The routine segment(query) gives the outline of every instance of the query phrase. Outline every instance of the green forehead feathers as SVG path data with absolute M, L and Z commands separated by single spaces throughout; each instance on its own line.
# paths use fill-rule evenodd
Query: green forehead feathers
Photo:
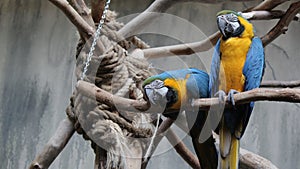
M 232 13 L 238 16 L 241 16 L 242 17 L 239 13 L 231 10 L 223 10 L 219 12 L 218 12 L 216 16 L 218 16 Z

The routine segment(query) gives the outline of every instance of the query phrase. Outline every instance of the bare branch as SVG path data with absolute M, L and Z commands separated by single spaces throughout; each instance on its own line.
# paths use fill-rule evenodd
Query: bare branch
M 263 10 L 271 10 L 278 6 L 279 5 L 285 2 L 290 1 L 288 0 L 264 0 L 262 3 L 251 9 L 252 11 Z
M 163 137 L 162 133 L 164 133 L 167 129 L 171 128 L 170 127 L 174 122 L 175 121 L 170 118 L 168 118 L 164 120 L 160 125 L 157 131 L 157 136 L 155 138 L 153 145 L 153 147 L 149 155 L 150 156 L 146 158 L 148 159 L 144 159 L 141 166 L 141 169 L 146 169 L 147 166 L 149 161 L 152 156 L 158 145 L 162 139 Z
M 142 50 L 144 57 L 149 58 L 156 58 L 169 56 L 176 55 L 188 55 L 199 52 L 206 51 L 210 49 L 214 46 L 221 35 L 219 32 L 216 32 L 216 33 L 210 36 L 206 39 L 202 41 L 198 42 L 191 43 L 178 45 L 169 46 L 153 48 L 146 49 Z
M 82 92 L 82 94 L 86 96 L 91 98 L 95 98 L 98 102 L 104 103 L 109 106 L 115 107 L 115 105 L 117 105 L 119 109 L 131 111 L 135 111 L 139 110 L 142 111 L 146 111 L 149 107 L 148 103 L 145 101 L 141 101 L 130 99 L 128 99 L 112 95 L 112 94 L 104 90 L 99 88 L 93 84 L 83 81 L 78 81 L 77 84 L 78 92 Z
M 176 151 L 191 167 L 195 169 L 201 169 L 200 164 L 198 159 L 186 146 L 178 137 L 172 130 L 169 130 L 168 135 L 167 133 L 166 137 L 171 144 L 172 145 L 173 145 Z
M 142 50 L 138 50 L 134 52 L 140 52 L 137 54 L 142 54 L 145 56 L 143 57 L 154 59 L 152 58 L 168 57 L 166 56 L 190 55 L 195 53 L 202 52 L 206 51 L 210 49 L 214 46 L 221 35 L 219 32 L 217 32 L 210 36 L 206 39 L 202 41 L 185 44 L 176 45 L 160 47 L 152 48 Z M 253 20 L 262 20 L 277 19 L 283 17 L 285 13 L 282 11 L 275 10 L 277 11 L 257 11 L 247 12 L 242 14 L 246 19 Z M 297 20 L 300 18 L 295 17 L 292 19 Z M 132 53 L 134 54 L 132 55 L 136 54 L 138 53 Z
M 75 131 L 73 124 L 69 119 L 65 119 L 60 122 L 60 123 L 57 129 L 54 134 L 47 143 L 42 151 L 38 154 L 29 167 L 29 169 L 43 169 L 48 168 L 55 159 L 63 149 L 73 135 Z
M 79 14 L 90 26 L 94 27 L 95 24 L 93 20 L 91 15 L 91 11 L 87 6 L 84 0 L 68 0 L 69 2 L 73 7 Z
M 103 11 L 105 6 L 105 2 L 107 1 L 104 0 L 91 0 L 92 8 L 92 17 L 94 21 L 94 22 L 98 23 L 100 20 L 102 16 Z
M 149 104 L 145 101 L 139 101 L 115 96 L 97 87 L 93 84 L 83 81 L 79 81 L 77 87 L 79 92 L 88 97 L 94 98 L 98 101 L 106 104 L 113 107 L 116 105 L 121 109 L 133 111 L 145 111 L 149 109 Z M 234 99 L 236 104 L 240 104 L 249 102 L 254 101 L 278 101 L 287 102 L 300 103 L 300 89 L 269 89 L 259 88 L 248 91 L 239 93 L 234 95 Z M 216 98 L 204 98 L 202 99 L 197 99 L 193 101 L 193 106 L 197 106 L 201 109 L 205 109 L 208 110 L 211 106 L 215 106 L 219 104 L 219 100 Z M 226 106 L 230 106 L 230 104 L 227 100 Z
M 133 19 L 117 32 L 121 34 L 121 35 L 127 38 L 128 37 L 130 37 L 136 34 L 146 26 L 153 22 L 154 20 L 158 15 L 154 13 L 160 13 L 164 12 L 170 7 L 180 1 L 181 0 L 156 0 L 142 13 Z
M 276 26 L 271 29 L 266 35 L 262 37 L 262 40 L 265 47 L 267 45 L 274 40 L 279 36 L 282 34 L 283 34 L 288 30 L 288 26 L 290 23 L 294 18 L 300 10 L 300 2 L 296 2 L 290 5 L 290 6 L 284 15 L 279 21 L 276 25 Z
M 95 31 L 94 28 L 89 25 L 77 12 L 66 0 L 48 0 L 51 2 L 65 13 L 65 14 L 73 24 L 77 27 L 78 31 L 82 33 L 85 37 L 89 37 L 93 35 L 94 31 Z
M 278 169 L 277 167 L 268 160 L 258 155 L 246 150 L 242 148 L 240 148 L 239 162 L 240 166 L 241 169 L 255 169 L 259 168 L 272 169 Z M 199 161 L 197 158 L 186 146 L 177 136 L 172 130 L 169 130 L 169 134 L 165 135 L 169 141 L 174 147 L 176 151 L 192 168 L 201 169 Z M 214 134 L 214 138 L 215 138 L 217 143 L 219 142 L 219 138 L 218 135 Z
M 300 80 L 296 80 L 294 81 L 263 81 L 260 86 L 261 87 L 266 87 L 281 88 L 287 88 L 287 87 L 291 88 L 300 87 Z
M 269 169 L 278 169 L 272 162 L 267 159 L 264 158 L 252 152 L 248 151 L 244 149 L 240 149 L 240 154 L 239 158 L 240 162 L 240 169 L 256 169 L 260 168 Z
M 270 89 L 258 88 L 248 91 L 239 93 L 234 95 L 235 104 L 240 104 L 247 103 L 253 101 L 276 101 L 287 102 L 300 103 L 300 89 L 288 89 L 290 88 L 282 89 Z M 212 106 L 216 106 L 220 103 L 218 98 L 211 98 L 209 99 L 198 99 L 193 102 L 193 106 L 197 106 L 201 109 L 208 109 Z M 230 103 L 226 99 L 226 106 L 230 107 Z M 224 98 L 227 99 L 227 98 L 228 97 Z

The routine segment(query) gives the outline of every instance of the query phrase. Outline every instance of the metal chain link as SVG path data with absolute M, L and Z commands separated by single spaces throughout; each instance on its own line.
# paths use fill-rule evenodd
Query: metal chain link
M 102 16 L 97 28 L 96 32 L 94 33 L 94 37 L 90 50 L 88 54 L 87 59 L 85 63 L 85 65 L 80 79 L 83 80 L 86 75 L 87 70 L 94 52 L 97 41 L 98 40 L 100 36 L 101 30 L 105 21 L 107 10 L 109 9 L 109 5 L 111 0 L 107 0 L 105 6 L 105 8 L 104 8 Z

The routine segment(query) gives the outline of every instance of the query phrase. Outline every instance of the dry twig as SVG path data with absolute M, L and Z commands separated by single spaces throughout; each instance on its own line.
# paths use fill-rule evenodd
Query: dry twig
M 63 149 L 68 142 L 70 138 L 71 138 L 75 131 L 73 124 L 69 119 L 63 119 L 65 120 L 61 121 L 57 129 L 54 134 L 50 139 L 43 149 L 36 157 L 31 164 L 29 168 L 30 169 L 44 169 L 48 168 L 58 155 Z

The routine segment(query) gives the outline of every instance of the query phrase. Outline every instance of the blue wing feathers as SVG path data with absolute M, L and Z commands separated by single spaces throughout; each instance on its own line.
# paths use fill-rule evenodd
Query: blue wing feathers
M 260 86 L 260 82 L 261 82 L 264 71 L 265 64 L 264 55 L 264 51 L 263 47 L 262 42 L 259 37 L 255 37 L 252 39 L 252 43 L 247 55 L 246 61 L 243 69 L 243 73 L 246 79 L 245 87 L 245 91 L 251 90 Z
M 219 75 L 220 63 L 220 39 L 219 39 L 214 49 L 214 51 L 212 59 L 210 76 L 209 87 L 209 92 L 211 97 L 215 96 L 214 95 L 218 90 Z
M 259 87 L 264 73 L 265 64 L 264 55 L 264 49 L 262 43 L 262 42 L 259 37 L 254 37 L 247 55 L 245 64 L 243 68 L 243 73 L 246 79 L 244 90 L 245 91 L 251 90 Z M 250 102 L 249 104 L 245 104 L 243 108 L 239 111 L 240 114 L 242 110 L 245 113 L 242 121 L 244 126 L 239 135 L 236 135 L 239 139 L 244 133 L 247 125 L 253 109 L 254 107 L 254 102 Z

